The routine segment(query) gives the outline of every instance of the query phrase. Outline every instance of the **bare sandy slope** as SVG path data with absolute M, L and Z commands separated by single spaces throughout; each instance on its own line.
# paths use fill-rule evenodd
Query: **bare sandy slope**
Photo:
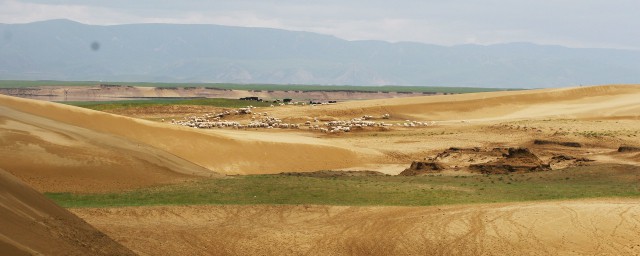
M 329 206 L 183 206 L 118 208 L 104 209 L 71 209 L 78 215 L 141 255 L 174 254 L 207 255 L 449 255 L 640 255 L 640 200 L 609 199 L 605 200 L 592 200 L 425 207 L 351 207 Z
M 314 107 L 290 106 L 267 109 L 272 115 L 282 118 L 295 118 L 305 116 L 329 116 L 348 119 L 364 115 L 391 113 L 393 118 L 419 120 L 450 120 L 433 127 L 405 130 L 397 128 L 390 132 L 370 134 L 350 134 L 343 136 L 323 136 L 317 133 L 302 133 L 217 130 L 198 130 L 119 116 L 51 103 L 0 96 L 0 140 L 9 147 L 0 147 L 0 166 L 33 184 L 40 190 L 55 191 L 77 190 L 73 184 L 88 184 L 82 189 L 123 189 L 169 182 L 184 179 L 185 175 L 210 176 L 212 171 L 225 174 L 277 173 L 287 171 L 311 171 L 329 169 L 377 170 L 392 174 L 398 173 L 413 160 L 420 159 L 449 147 L 504 146 L 521 146 L 537 138 L 577 141 L 592 145 L 585 152 L 607 153 L 613 151 L 621 144 L 640 144 L 637 135 L 640 107 L 640 86 L 605 86 L 437 96 L 361 101 Z M 619 134 L 605 139 L 583 136 L 593 131 Z M 524 123 L 509 123 L 510 127 L 494 125 L 523 119 Z M 581 123 L 568 123 L 562 119 L 581 118 Z M 456 120 L 473 120 L 470 123 L 453 122 Z M 558 120 L 553 122 L 543 122 L 543 118 Z M 104 181 L 112 181 L 109 186 L 102 186 Z M 619 122 L 610 118 L 627 118 Z M 518 131 L 510 126 L 525 127 Z
M 303 136 L 265 133 L 261 135 L 230 131 L 222 132 L 211 130 L 205 131 L 130 118 L 53 103 L 5 96 L 0 96 L 0 121 L 2 138 L 5 143 L 18 145 L 20 149 L 10 150 L 15 154 L 45 151 L 41 154 L 57 154 L 66 159 L 64 151 L 57 149 L 41 149 L 43 144 L 49 144 L 53 147 L 66 146 L 71 150 L 77 150 L 79 154 L 83 153 L 87 144 L 96 146 L 96 151 L 104 147 L 100 143 L 112 145 L 127 145 L 143 148 L 158 160 L 145 159 L 150 165 L 167 166 L 160 160 L 175 155 L 170 161 L 182 166 L 175 157 L 186 160 L 215 172 L 247 174 L 252 173 L 270 173 L 286 171 L 310 171 L 349 167 L 359 164 L 360 158 L 354 151 L 335 146 L 319 140 Z M 203 170 L 196 170 L 188 166 L 181 170 L 171 170 L 180 173 L 189 174 L 194 173 L 203 174 Z M 85 132 L 82 143 L 77 143 L 77 136 L 67 133 L 68 129 L 78 133 Z M 100 154 L 88 153 L 83 157 L 78 157 L 85 161 L 91 161 L 92 157 Z M 121 151 L 122 157 L 130 157 L 130 151 Z M 28 151 L 29 146 L 39 148 Z M 11 171 L 15 170 L 10 165 L 7 170 Z M 118 163 L 122 161 L 115 159 L 111 162 Z M 50 164 L 50 160 L 42 164 Z M 20 139 L 25 136 L 30 138 Z
M 479 93 L 454 95 L 414 97 L 345 102 L 330 106 L 299 108 L 277 109 L 275 113 L 285 116 L 294 115 L 296 111 L 303 111 L 304 115 L 321 116 L 332 116 L 336 117 L 365 115 L 381 115 L 388 112 L 392 117 L 407 118 L 414 120 L 460 120 L 497 121 L 539 118 L 582 118 L 624 116 L 631 116 L 638 119 L 640 107 L 640 85 L 612 85 L 608 86 L 575 87 L 569 88 Z
M 73 192 L 93 192 L 114 191 L 175 182 L 192 179 L 196 176 L 209 176 L 215 174 L 206 169 L 161 150 L 116 136 L 104 134 L 72 125 L 54 121 L 47 118 L 18 111 L 0 105 L 0 167 L 19 177 L 39 191 L 56 192 L 68 191 Z
M 620 145 L 640 145 L 640 85 L 615 85 L 521 91 L 500 92 L 358 101 L 319 106 L 290 106 L 270 110 L 270 114 L 284 119 L 293 117 L 302 116 L 344 120 L 367 115 L 378 117 L 385 113 L 391 113 L 391 120 L 376 120 L 388 122 L 402 122 L 406 119 L 421 121 L 436 121 L 436 125 L 422 128 L 402 128 L 395 126 L 389 131 L 354 132 L 340 136 L 328 135 L 324 139 L 348 144 L 369 151 L 379 152 L 382 156 L 371 159 L 368 165 L 354 168 L 376 170 L 391 174 L 397 174 L 404 169 L 392 165 L 404 163 L 405 169 L 411 161 L 433 156 L 450 147 L 528 147 L 541 154 L 563 154 L 595 159 L 599 162 L 637 164 L 637 161 L 626 159 L 615 152 Z M 583 144 L 583 148 L 552 148 L 531 145 L 534 139 L 577 142 Z
M 68 211 L 60 207 L 10 174 L 0 169 L 0 254 L 5 255 L 133 255 L 133 253 Z

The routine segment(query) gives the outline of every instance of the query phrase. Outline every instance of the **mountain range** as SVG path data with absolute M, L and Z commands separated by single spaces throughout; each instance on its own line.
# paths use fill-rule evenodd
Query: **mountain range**
M 52 20 L 23 24 L 0 24 L 0 80 L 75 80 L 149 82 L 207 82 L 348 85 L 387 85 L 462 86 L 508 88 L 537 88 L 579 85 L 640 83 L 640 50 L 574 48 L 526 43 L 513 43 L 484 46 L 474 45 L 442 46 L 410 42 L 350 41 L 331 36 L 314 33 L 265 28 L 254 28 L 213 25 L 172 24 L 89 25 L 67 20 Z

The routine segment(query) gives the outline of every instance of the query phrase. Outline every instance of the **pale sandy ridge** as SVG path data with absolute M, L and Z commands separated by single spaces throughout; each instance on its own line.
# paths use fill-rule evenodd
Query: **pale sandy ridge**
M 283 115 L 336 116 L 380 115 L 388 113 L 395 117 L 416 120 L 449 121 L 471 120 L 480 121 L 501 121 L 536 118 L 587 118 L 620 116 L 639 117 L 640 103 L 640 85 L 608 85 L 606 86 L 593 86 L 517 91 L 508 91 L 451 95 L 398 98 L 345 102 L 319 108 L 276 110 L 275 114 L 281 111 Z M 297 114 L 296 111 L 305 111 Z
M 42 191 L 114 191 L 176 182 L 214 175 L 212 171 L 243 174 L 354 168 L 369 164 L 408 164 L 412 159 L 426 156 L 427 151 L 456 146 L 477 146 L 513 143 L 521 146 L 543 133 L 490 126 L 498 122 L 533 118 L 542 119 L 580 118 L 585 119 L 624 118 L 623 122 L 592 123 L 594 129 L 603 126 L 623 126 L 624 140 L 613 137 L 578 140 L 588 146 L 582 151 L 590 151 L 596 146 L 605 153 L 612 152 L 622 142 L 636 144 L 639 140 L 634 135 L 640 107 L 640 86 L 603 86 L 591 87 L 490 93 L 352 102 L 316 107 L 282 107 L 268 111 L 284 116 L 334 116 L 340 118 L 352 118 L 367 114 L 391 113 L 395 118 L 446 120 L 449 124 L 412 131 L 408 139 L 401 129 L 369 138 L 367 133 L 341 136 L 271 132 L 199 130 L 140 120 L 51 103 L 0 96 L 0 165 Z M 73 210 L 93 225 L 136 252 L 149 255 L 287 254 L 292 255 L 367 255 L 466 254 L 479 255 L 529 254 L 533 255 L 584 254 L 640 255 L 640 201 L 628 199 L 591 200 L 426 207 L 257 206 L 171 206 Z M 2 250 L 16 250 L 22 248 L 15 243 L 20 235 L 2 233 Z M 1 193 L 0 199 L 12 200 L 24 192 Z M 448 132 L 457 128 L 456 133 L 438 135 L 417 135 L 434 130 Z M 13 214 L 22 205 L 10 200 L 6 208 Z M 479 124 L 460 124 L 459 120 L 470 120 Z M 552 136 L 555 128 L 544 132 Z M 376 159 L 383 151 L 387 157 Z M 538 122 L 537 130 L 547 123 Z M 46 205 L 38 203 L 33 208 Z
M 281 206 L 182 206 L 136 207 L 97 209 L 71 209 L 78 215 L 141 255 L 169 254 L 214 255 L 466 255 L 640 255 L 640 202 L 636 199 L 598 199 L 588 200 L 419 207 Z
M 11 151 L 15 154 L 27 153 L 36 159 L 46 154 L 63 154 L 57 149 L 47 149 L 45 145 L 53 147 L 63 146 L 70 150 L 81 150 L 85 147 L 97 146 L 92 150 L 101 151 L 104 144 L 115 146 L 117 151 L 125 147 L 128 151 L 122 151 L 122 157 L 129 157 L 132 151 L 144 151 L 145 156 L 143 162 L 181 174 L 208 176 L 214 172 L 224 174 L 275 173 L 285 171 L 312 171 L 325 169 L 344 168 L 358 165 L 362 159 L 354 151 L 319 141 L 305 136 L 264 134 L 260 135 L 229 131 L 222 132 L 205 131 L 136 119 L 54 103 L 3 96 L 0 96 L 0 125 L 4 126 L 0 131 L 0 138 L 7 144 L 15 144 L 20 148 Z M 97 152 L 69 162 L 86 161 L 94 156 L 103 156 L 105 152 Z M 20 175 L 16 167 L 19 163 L 4 167 L 15 174 Z M 59 159 L 61 166 L 68 157 L 63 156 Z M 17 143 L 15 136 L 27 137 Z M 184 160 L 193 163 L 187 168 Z M 208 173 L 197 166 L 209 169 Z M 30 151 L 28 147 L 37 147 Z M 39 149 L 41 152 L 32 156 Z
M 216 175 L 211 171 L 163 151 L 144 144 L 136 143 L 120 137 L 101 133 L 8 108 L 0 106 L 0 167 L 19 177 L 39 191 L 54 192 L 95 192 L 114 191 L 190 180 L 195 177 Z
M 0 254 L 5 255 L 134 255 L 131 251 L 111 239 L 68 211 L 60 207 L 10 174 L 0 168 Z
M 18 176 L 42 191 L 92 191 L 125 189 L 176 182 L 194 177 L 208 177 L 217 174 L 250 174 L 331 169 L 371 169 L 373 165 L 407 164 L 413 159 L 425 157 L 426 151 L 455 146 L 474 145 L 478 139 L 457 136 L 419 137 L 411 139 L 419 143 L 399 144 L 385 138 L 356 141 L 348 136 L 344 138 L 317 138 L 312 134 L 219 130 L 200 130 L 124 117 L 53 103 L 0 96 L 0 140 L 5 146 L 0 149 L 0 166 Z M 598 118 L 621 117 L 637 120 L 640 113 L 640 85 L 620 85 L 520 91 L 499 92 L 360 101 L 317 107 L 300 107 L 296 106 L 268 109 L 276 116 L 283 117 L 331 115 L 340 118 L 353 118 L 363 114 L 390 113 L 395 117 L 423 120 L 447 120 L 453 124 L 460 120 L 488 123 L 531 118 Z M 505 136 L 488 137 L 491 133 L 484 132 L 483 138 L 501 143 Z M 519 141 L 531 140 L 530 134 L 525 133 Z

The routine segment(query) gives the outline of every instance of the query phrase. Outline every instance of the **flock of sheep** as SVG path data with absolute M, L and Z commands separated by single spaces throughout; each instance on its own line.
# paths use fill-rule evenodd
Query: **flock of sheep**
M 202 116 L 195 116 L 185 117 L 184 120 L 178 120 L 172 119 L 170 123 L 184 126 L 203 129 L 218 128 L 231 128 L 235 129 L 258 128 L 262 128 L 271 129 L 275 128 L 286 129 L 298 129 L 302 126 L 306 126 L 311 130 L 315 130 L 326 133 L 332 133 L 349 132 L 353 129 L 360 129 L 366 127 L 378 127 L 389 128 L 395 125 L 390 123 L 370 121 L 375 117 L 367 115 L 349 120 L 344 121 L 342 120 L 337 121 L 321 122 L 316 118 L 312 121 L 307 121 L 303 124 L 287 123 L 278 118 L 270 116 L 266 112 L 262 113 L 257 113 L 252 111 L 255 107 L 250 106 L 232 111 L 226 111 L 219 113 L 206 114 Z M 245 125 L 238 122 L 223 120 L 224 117 L 229 115 L 251 115 L 251 121 Z M 405 120 L 405 122 L 394 124 L 397 126 L 407 127 L 430 126 L 436 124 L 433 122 L 424 122 Z M 390 114 L 385 114 L 380 117 L 382 119 L 390 119 Z
M 252 109 L 256 107 L 249 106 L 245 108 L 240 108 L 234 111 L 226 111 L 219 113 L 206 114 L 202 116 L 195 116 L 185 117 L 184 120 L 178 120 L 172 119 L 170 123 L 174 124 L 196 128 L 206 129 L 209 128 L 225 128 L 225 127 L 237 129 L 252 128 L 293 128 L 291 129 L 299 128 L 298 124 L 283 123 L 279 118 L 268 116 L 268 113 L 253 113 Z M 251 121 L 247 124 L 242 124 L 238 122 L 222 120 L 224 117 L 232 114 L 239 115 L 252 114 Z
M 337 121 L 331 121 L 320 124 L 313 124 L 309 121 L 305 122 L 305 126 L 309 126 L 309 129 L 318 130 L 322 132 L 328 133 L 349 132 L 353 129 L 357 129 L 367 127 L 378 127 L 389 128 L 395 125 L 390 123 L 370 121 L 368 121 L 374 117 L 366 115 L 360 118 L 354 118 L 350 120 L 346 121 L 341 120 Z M 404 123 L 397 123 L 396 126 L 412 127 L 423 126 L 427 126 L 434 125 L 434 122 L 422 122 L 406 120 Z M 386 119 L 390 118 L 389 114 L 386 114 L 381 118 Z M 317 119 L 313 120 L 317 123 Z

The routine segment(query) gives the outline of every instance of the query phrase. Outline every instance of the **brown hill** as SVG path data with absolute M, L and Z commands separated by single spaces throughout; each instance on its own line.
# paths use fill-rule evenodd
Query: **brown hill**
M 97 230 L 78 217 L 57 205 L 10 174 L 0 169 L 0 219 L 0 254 L 5 255 L 135 255 L 132 252 Z
M 4 146 L 0 150 L 0 167 L 36 186 L 38 190 L 55 191 L 87 191 L 116 190 L 184 180 L 194 176 L 210 176 L 216 173 L 229 174 L 276 173 L 286 171 L 311 171 L 344 168 L 356 165 L 361 161 L 354 151 L 338 147 L 317 139 L 289 134 L 280 134 L 234 131 L 201 130 L 129 118 L 55 103 L 24 99 L 0 95 L 0 140 Z
M 45 115 L 38 116 L 2 106 L 6 101 L 0 101 L 0 145 L 0 167 L 17 176 L 39 191 L 56 192 L 68 191 L 73 192 L 91 192 L 127 189 L 192 179 L 196 175 L 214 175 L 213 172 L 161 150 L 116 136 L 105 134 L 49 119 Z M 89 118 L 86 122 L 92 122 Z
M 637 116 L 640 111 L 640 104 L 637 100 L 640 96 L 640 85 L 609 85 L 598 86 L 563 88 L 535 90 L 511 91 L 450 95 L 384 99 L 340 103 L 332 106 L 327 106 L 304 114 L 315 116 L 332 116 L 337 117 L 346 116 L 379 115 L 389 113 L 392 117 L 425 120 L 506 120 L 557 117 L 564 118 L 619 117 Z
M 216 174 L 247 174 L 314 171 L 360 167 L 369 163 L 388 164 L 384 153 L 391 150 L 409 151 L 407 143 L 394 150 L 386 137 L 358 141 L 354 138 L 332 139 L 306 134 L 248 131 L 218 130 L 201 130 L 130 118 L 53 103 L 0 96 L 0 142 L 6 147 L 0 147 L 0 166 L 42 191 L 94 191 L 126 189 L 185 180 L 200 176 L 208 177 Z M 494 121 L 543 118 L 582 118 L 637 117 L 640 112 L 640 85 L 618 85 L 522 91 L 516 91 L 359 101 L 314 107 L 290 106 L 270 109 L 270 114 L 281 117 L 328 116 L 339 118 L 391 113 L 393 118 L 425 120 L 463 120 Z M 460 140 L 461 136 L 452 136 L 449 141 L 440 139 L 411 149 L 417 152 L 449 147 Z M 487 143 L 486 133 L 480 135 L 474 134 L 464 135 L 467 140 Z M 520 140 L 530 141 L 530 134 L 524 133 Z

